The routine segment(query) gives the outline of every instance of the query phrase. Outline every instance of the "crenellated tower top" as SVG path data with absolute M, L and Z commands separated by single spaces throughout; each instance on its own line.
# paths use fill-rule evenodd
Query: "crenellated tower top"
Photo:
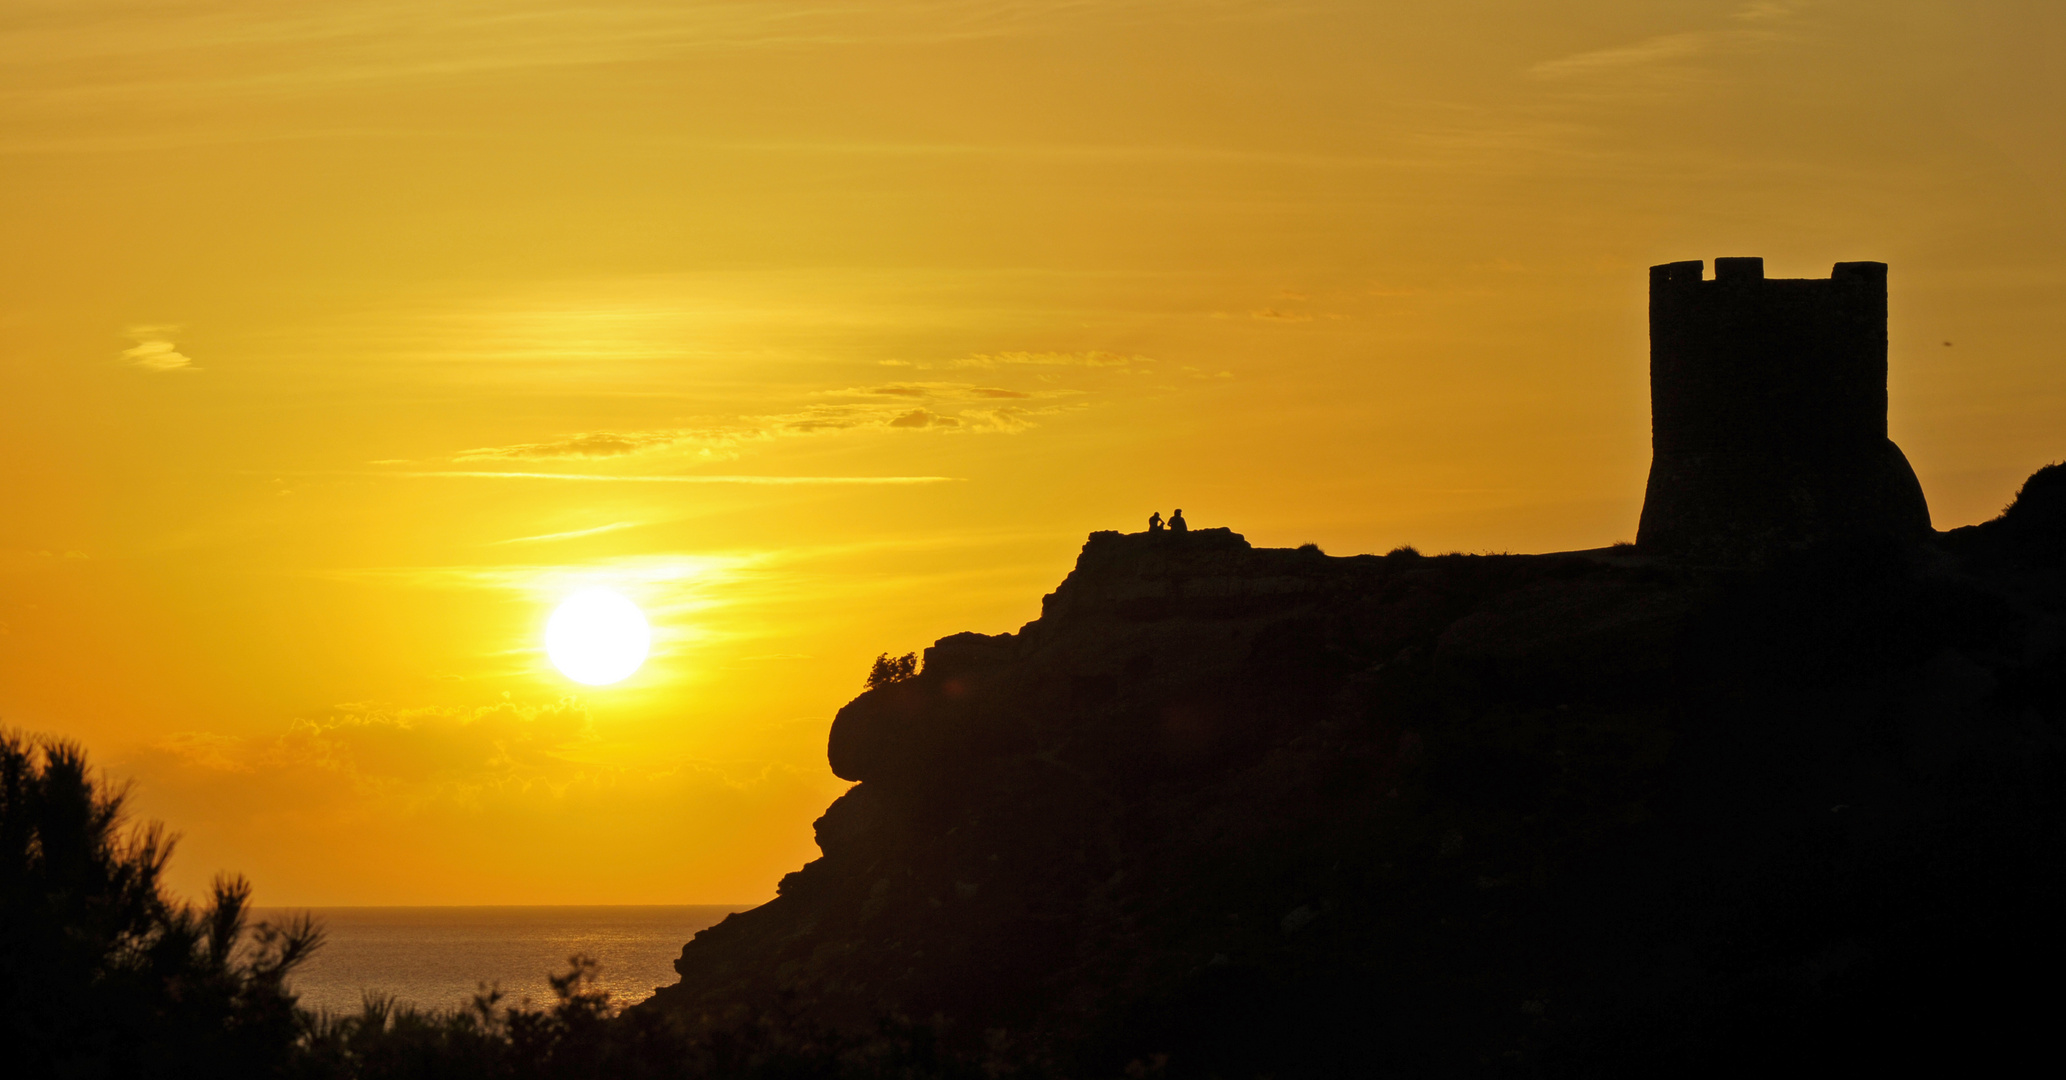
M 1887 265 L 1875 262 L 1839 262 L 1828 279 L 1767 279 L 1760 258 L 1719 258 L 1713 279 L 1704 279 L 1699 260 L 1652 267 L 1650 301 L 1653 463 L 1638 535 L 1639 548 L 1661 554 L 1729 558 L 1772 547 L 1847 535 L 1922 535 L 1930 530 L 1927 506 L 1910 465 L 1887 436 Z

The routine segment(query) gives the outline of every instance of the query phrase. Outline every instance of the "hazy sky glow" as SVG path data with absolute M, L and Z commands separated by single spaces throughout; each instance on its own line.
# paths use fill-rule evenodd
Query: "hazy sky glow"
M 2032 2 L 1645 0 L 926 2 L 771 3 L 15 0 L 0 31 L 0 723 L 80 739 L 184 838 L 174 877 L 191 891 L 220 868 L 250 873 L 267 903 L 752 903 L 815 851 L 808 824 L 844 786 L 823 764 L 825 726 L 878 654 L 1029 621 L 1093 528 L 1138 528 L 1154 508 L 1270 544 L 1360 550 L 1565 550 L 1632 538 L 1648 458 L 1644 268 L 1665 261 L 1762 254 L 1772 276 L 1821 276 L 1843 259 L 1891 263 L 1892 429 L 1922 478 L 1939 528 L 1991 517 L 2031 469 L 2066 456 L 2066 244 L 2057 207 L 2066 149 L 2066 5 Z M 614 588 L 652 620 L 652 657 L 624 683 L 586 688 L 557 673 L 541 650 L 546 617 L 581 588 Z

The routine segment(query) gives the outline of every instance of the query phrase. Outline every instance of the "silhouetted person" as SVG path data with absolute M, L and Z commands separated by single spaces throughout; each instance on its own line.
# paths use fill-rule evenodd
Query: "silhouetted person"
M 1164 528 L 1163 519 L 1158 511 L 1151 514 L 1148 524 L 1148 531 L 1151 533 L 1158 533 L 1163 531 Z
M 1184 533 L 1188 531 L 1188 525 L 1182 515 L 1182 509 L 1176 509 L 1169 520 L 1168 527 L 1171 532 L 1178 533 Z

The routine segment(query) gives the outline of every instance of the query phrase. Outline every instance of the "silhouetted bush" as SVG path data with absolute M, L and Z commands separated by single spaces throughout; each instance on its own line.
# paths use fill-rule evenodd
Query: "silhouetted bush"
M 895 658 L 884 652 L 876 658 L 865 681 L 866 688 L 871 689 L 908 679 L 916 675 L 918 668 L 918 657 L 916 653 L 908 653 Z
M 80 747 L 64 742 L 36 745 L 16 734 L 0 732 L 0 1032 L 8 1064 L 25 1076 L 279 1076 L 289 1067 L 301 1021 L 283 979 L 320 944 L 320 931 L 306 918 L 284 927 L 246 925 L 250 887 L 242 878 L 217 878 L 208 906 L 196 908 L 168 898 L 160 879 L 174 841 L 155 823 L 131 828 L 126 822 L 125 795 L 92 776 Z
M 800 1019 L 803 1011 L 787 1001 L 763 1011 L 689 1028 L 673 1017 L 649 1009 L 619 1013 L 593 985 L 597 964 L 587 956 L 575 955 L 566 974 L 550 977 L 556 1001 L 544 1009 L 503 1005 L 500 991 L 485 989 L 463 1010 L 425 1011 L 398 1006 L 390 999 L 369 995 L 357 1015 L 311 1017 L 299 1074 L 309 1080 L 695 1080 L 723 1078 L 789 1080 L 817 1078 L 972 1080 L 1001 1074 L 942 1050 L 932 1028 L 891 1019 L 867 1034 L 835 1031 Z
M 2026 480 L 2013 501 L 1996 520 L 1996 527 L 2009 535 L 2012 548 L 2024 559 L 2043 565 L 2056 565 L 2066 553 L 2066 464 L 2052 464 L 2039 469 Z

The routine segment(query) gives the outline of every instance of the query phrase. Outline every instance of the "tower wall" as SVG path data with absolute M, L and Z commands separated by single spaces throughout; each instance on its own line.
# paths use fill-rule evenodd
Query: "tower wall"
M 1761 258 L 1717 258 L 1714 279 L 1703 281 L 1701 261 L 1665 264 L 1651 269 L 1650 305 L 1653 460 L 1637 542 L 1648 553 L 1728 558 L 1768 548 L 1851 535 L 1919 536 L 1930 530 L 1927 506 L 1913 471 L 1887 435 L 1887 266 L 1872 262 L 1838 263 L 1828 279 L 1765 279 Z

